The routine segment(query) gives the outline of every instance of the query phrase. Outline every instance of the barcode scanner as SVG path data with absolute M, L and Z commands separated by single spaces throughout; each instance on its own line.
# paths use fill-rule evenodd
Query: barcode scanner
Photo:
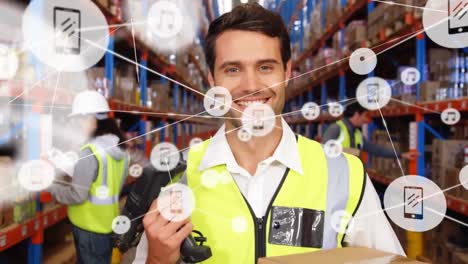
M 186 165 L 182 162 L 172 170 L 168 172 L 156 170 L 150 163 L 144 167 L 142 174 L 135 182 L 129 194 L 126 202 L 121 214 L 126 216 L 133 221 L 130 228 L 125 234 L 115 236 L 115 244 L 121 252 L 125 252 L 132 247 L 137 246 L 144 231 L 144 227 L 142 222 L 143 218 L 142 216 L 147 213 L 151 205 L 152 201 L 156 199 L 159 195 L 162 187 L 166 186 L 171 181 L 171 175 L 175 175 L 185 171 Z M 181 250 L 182 260 L 186 263 L 196 263 L 206 260 L 212 256 L 211 249 L 203 244 L 207 239 L 198 231 L 194 230 L 193 233 L 198 234 L 195 238 L 190 234 L 184 241 L 181 246 Z

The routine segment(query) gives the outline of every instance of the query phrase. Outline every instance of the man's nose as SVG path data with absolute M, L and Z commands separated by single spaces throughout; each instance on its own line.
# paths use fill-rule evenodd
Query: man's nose
M 242 79 L 242 81 L 241 85 L 243 89 L 244 92 L 253 93 L 258 90 L 258 78 L 254 70 L 249 70 L 247 71 L 246 71 Z

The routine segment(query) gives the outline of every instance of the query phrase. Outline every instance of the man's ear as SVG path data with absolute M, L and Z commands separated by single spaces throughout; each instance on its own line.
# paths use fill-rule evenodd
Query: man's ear
M 211 71 L 209 71 L 208 76 L 208 81 L 211 87 L 214 87 L 215 85 L 214 78 Z
M 286 70 L 285 75 L 286 79 L 285 82 L 285 86 L 287 86 L 292 76 L 292 63 L 291 59 L 287 62 L 286 66 Z

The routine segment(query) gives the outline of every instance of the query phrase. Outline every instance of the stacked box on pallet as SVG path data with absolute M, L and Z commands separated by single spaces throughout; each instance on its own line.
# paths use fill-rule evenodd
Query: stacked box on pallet
M 413 8 L 413 14 L 415 19 L 421 19 L 423 14 L 424 8 L 427 2 L 427 0 L 413 0 L 413 5 L 416 7 L 420 7 L 418 8 Z
M 452 262 L 450 263 L 455 264 L 468 264 L 468 252 L 455 252 L 453 255 Z
M 10 202 L 0 201 L 0 228 L 4 228 L 2 227 L 8 226 L 14 222 L 14 217 L 13 208 Z
M 448 62 L 451 58 L 453 54 L 452 50 L 444 49 L 439 49 L 433 48 L 429 50 L 428 54 L 429 60 L 429 78 L 430 80 L 446 82 L 450 81 L 450 71 Z
M 456 164 L 456 156 L 463 152 L 465 146 L 468 146 L 468 140 L 441 140 L 435 139 L 432 144 L 432 179 L 441 189 L 445 189 L 453 186 L 459 183 L 458 176 L 459 169 L 461 169 L 460 165 Z M 457 197 L 462 198 L 466 198 L 466 190 L 460 191 L 458 187 L 457 189 L 452 190 L 448 192 Z
M 424 102 L 425 101 L 434 101 L 437 90 L 438 89 L 440 88 L 441 84 L 441 82 L 439 81 L 423 81 L 425 82 L 421 82 L 420 87 L 420 91 L 419 89 L 420 95 L 420 101 Z
M 13 219 L 15 223 L 21 223 L 36 216 L 36 211 L 37 203 L 35 197 L 36 196 L 29 193 L 20 193 L 22 194 L 18 194 L 13 202 Z
M 325 19 L 327 28 L 331 27 L 337 23 L 338 23 L 338 19 L 343 16 L 344 7 L 341 5 L 342 1 L 340 0 L 328 0 L 327 3 L 326 17 Z
M 172 105 L 172 101 L 169 100 L 169 87 L 168 83 L 164 84 L 161 84 L 160 82 L 156 82 L 151 85 L 151 92 L 152 108 L 158 111 L 163 112 L 167 112 L 169 109 L 169 105 Z
M 384 9 L 386 5 L 384 4 L 379 4 L 381 5 L 377 5 L 371 13 L 369 13 L 368 18 L 368 39 L 373 41 L 371 42 L 377 42 L 373 40 L 378 36 L 378 35 L 381 28 L 384 28 L 384 22 L 383 18 L 385 14 Z
M 321 37 L 324 32 L 324 29 L 322 25 L 322 15 L 322 4 L 320 1 L 315 7 L 312 11 L 311 18 L 312 23 L 310 38 L 310 43 L 315 43 Z
M 437 226 L 424 234 L 425 240 L 424 255 L 430 258 L 434 264 L 457 263 L 453 261 L 460 255 L 468 253 L 468 240 L 466 240 L 466 229 L 457 223 L 448 220 L 444 220 Z
M 345 31 L 345 45 L 349 51 L 353 51 L 363 46 L 367 40 L 367 25 L 366 21 L 362 20 L 358 20 L 350 22 Z

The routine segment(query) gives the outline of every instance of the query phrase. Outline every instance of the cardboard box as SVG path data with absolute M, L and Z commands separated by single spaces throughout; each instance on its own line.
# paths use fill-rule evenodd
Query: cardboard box
M 450 263 L 455 264 L 468 264 L 468 253 L 464 252 L 457 252 L 453 254 L 452 262 Z
M 420 91 L 420 97 L 421 101 L 434 101 L 437 90 L 440 86 L 440 82 L 438 81 L 426 81 L 422 83 L 421 82 Z
M 402 263 L 412 263 L 410 264 L 424 263 L 418 261 L 409 259 L 405 257 L 373 249 L 357 247 L 349 247 L 345 248 L 318 251 L 316 252 L 283 256 L 263 258 L 259 258 L 258 264 L 292 264 L 315 263 L 340 264 L 347 263 L 374 263 L 371 261 L 376 261 L 375 263 Z
M 8 226 L 14 222 L 13 219 L 13 209 L 11 205 L 5 202 L 1 202 L 3 203 L 0 203 L 0 228 L 2 228 Z
M 442 166 L 447 168 L 451 168 L 455 167 L 455 156 L 461 152 L 465 145 L 468 145 L 468 140 L 442 140 L 434 139 L 432 147 L 432 162 L 433 166 Z

